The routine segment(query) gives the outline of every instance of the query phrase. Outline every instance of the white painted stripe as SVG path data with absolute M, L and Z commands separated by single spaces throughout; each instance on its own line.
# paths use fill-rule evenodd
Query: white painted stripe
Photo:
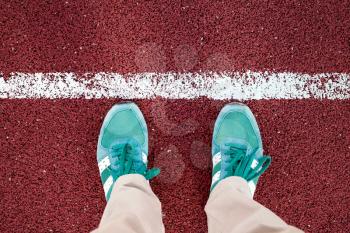
M 221 163 L 221 153 L 219 152 L 213 156 L 212 160 L 213 164 L 213 169 L 220 161 Z
M 98 164 L 100 174 L 108 167 L 110 166 L 110 161 L 108 156 L 105 157 L 105 158 L 101 160 Z
M 106 196 L 113 183 L 113 177 L 111 176 L 110 175 L 104 184 L 103 183 L 103 187 L 105 194 Z
M 207 97 L 213 99 L 237 99 L 241 100 L 256 99 L 301 99 L 305 98 L 326 99 L 350 99 L 350 73 L 332 73 L 308 74 L 285 72 L 256 72 L 248 71 L 246 72 L 208 73 L 144 73 L 123 75 L 116 73 L 102 73 L 78 75 L 71 73 L 14 73 L 6 77 L 0 74 L 0 98 L 47 98 L 51 99 L 62 98 L 122 98 L 129 99 L 133 98 L 146 99 L 158 97 L 173 99 L 192 99 L 200 97 Z

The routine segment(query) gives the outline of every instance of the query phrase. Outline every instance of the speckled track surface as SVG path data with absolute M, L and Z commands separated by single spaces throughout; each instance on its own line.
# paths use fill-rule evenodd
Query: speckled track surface
M 268 69 L 306 72 L 349 71 L 350 52 L 349 47 L 350 28 L 349 1 L 297 1 L 293 0 L 283 1 L 208 1 L 147 1 L 143 2 L 133 1 L 43 1 L 34 0 L 30 1 L 4 1 L 0 3 L 1 48 L 0 72 L 23 71 L 83 71 L 107 71 L 130 72 L 178 70 L 228 70 L 251 69 L 255 70 Z
M 120 73 L 181 71 L 270 70 L 312 73 L 319 72 L 350 72 L 350 1 L 242 1 L 149 1 L 145 2 L 101 1 L 69 1 L 0 1 L 0 71 L 6 75 L 12 72 L 90 72 L 111 71 Z M 0 104 L 0 223 L 0 232 L 87 232 L 97 227 L 105 204 L 95 156 L 96 143 L 100 125 L 106 112 L 119 99 L 99 100 L 18 100 L 1 99 Z M 350 123 L 350 100 L 309 100 L 266 100 L 246 102 L 255 113 L 262 132 L 265 151 L 273 157 L 272 167 L 263 176 L 257 188 L 256 199 L 288 222 L 308 232 L 349 232 L 349 207 Z M 210 142 L 213 123 L 221 107 L 227 102 L 202 99 L 188 101 L 155 99 L 137 101 L 149 124 L 151 164 L 162 167 L 163 174 L 152 182 L 152 187 L 162 201 L 167 232 L 207 232 L 205 215 L 203 209 L 209 193 L 210 177 Z

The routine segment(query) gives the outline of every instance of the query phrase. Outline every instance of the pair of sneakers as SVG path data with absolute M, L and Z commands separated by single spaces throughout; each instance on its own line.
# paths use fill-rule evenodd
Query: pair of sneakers
M 212 142 L 212 159 L 213 165 L 211 191 L 222 180 L 228 177 L 237 176 L 244 178 L 248 183 L 252 197 L 260 175 L 267 169 L 271 162 L 271 157 L 263 155 L 263 151 L 262 142 L 259 129 L 255 118 L 250 110 L 247 106 L 240 103 L 232 103 L 226 105 L 221 111 L 217 119 L 215 124 Z M 109 200 L 114 184 L 119 177 L 128 174 L 139 174 L 143 176 L 148 180 L 152 179 L 161 172 L 158 168 L 148 169 L 148 134 L 146 122 L 139 108 L 133 103 L 121 103 L 113 106 L 106 116 L 102 125 L 98 141 L 97 152 L 97 160 L 106 199 Z

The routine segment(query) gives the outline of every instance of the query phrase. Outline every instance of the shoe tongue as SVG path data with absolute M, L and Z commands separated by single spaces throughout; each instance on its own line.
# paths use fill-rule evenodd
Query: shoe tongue
M 126 149 L 131 150 L 137 149 L 141 149 L 139 144 L 138 141 L 132 138 L 122 138 L 120 139 L 116 139 L 112 142 L 110 147 L 109 150 L 118 150 L 118 149 L 126 147 Z
M 126 153 L 128 157 L 136 161 L 140 159 L 138 158 L 142 158 L 141 153 L 142 153 L 140 144 L 134 139 L 130 138 L 126 138 L 128 139 L 119 139 L 113 142 L 112 146 L 110 147 L 108 155 L 110 160 L 112 170 L 118 170 L 119 168 L 118 162 L 121 154 Z
M 229 139 L 225 139 L 220 146 L 221 155 L 222 153 L 223 155 L 225 151 L 230 151 L 235 154 L 238 155 L 246 155 L 247 151 L 251 148 L 248 142 L 244 140 L 232 138 L 227 138 Z
M 231 145 L 222 145 L 221 148 L 221 154 L 225 154 L 228 151 L 230 151 L 230 153 L 240 156 L 245 156 L 246 154 L 246 149 L 233 146 L 234 145 L 229 146 Z

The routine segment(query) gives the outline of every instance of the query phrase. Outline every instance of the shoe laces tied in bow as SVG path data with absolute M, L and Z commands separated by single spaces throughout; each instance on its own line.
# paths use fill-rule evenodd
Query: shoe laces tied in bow
M 245 145 L 239 145 L 232 143 L 225 143 L 221 148 L 221 152 L 224 156 L 224 159 L 227 164 L 225 168 L 226 177 L 231 176 L 238 176 L 244 178 L 248 182 L 258 177 L 268 168 L 271 163 L 271 157 L 267 155 L 262 155 L 262 150 L 258 148 L 252 150 L 249 146 Z
M 143 161 L 142 158 L 143 158 L 141 148 L 139 144 L 135 142 L 131 141 L 126 141 L 128 142 L 119 143 L 112 146 L 109 150 L 109 155 L 111 162 L 110 168 L 113 175 L 115 179 L 123 175 L 130 174 L 139 174 L 144 176 L 148 180 L 149 180 L 155 177 L 160 173 L 160 169 L 158 168 L 147 169 L 147 161 Z

